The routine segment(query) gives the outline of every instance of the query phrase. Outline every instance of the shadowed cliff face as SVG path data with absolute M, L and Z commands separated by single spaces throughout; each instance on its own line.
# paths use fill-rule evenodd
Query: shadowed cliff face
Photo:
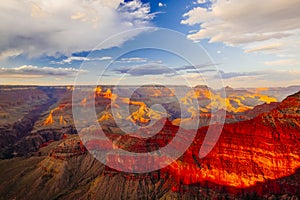
M 0 158 L 10 158 L 17 155 L 25 155 L 29 152 L 37 150 L 41 144 L 50 140 L 57 140 L 61 139 L 62 134 L 69 131 L 61 129 L 57 130 L 47 128 L 43 131 L 37 129 L 38 122 L 43 118 L 44 112 L 47 112 L 51 106 L 68 94 L 71 94 L 67 87 L 39 87 L 33 86 L 27 87 L 23 86 L 17 87 L 8 87 L 0 87 L 0 146 L 1 147 L 0 154 Z M 72 130 L 68 133 L 74 133 L 74 129 L 65 125 L 66 129 Z

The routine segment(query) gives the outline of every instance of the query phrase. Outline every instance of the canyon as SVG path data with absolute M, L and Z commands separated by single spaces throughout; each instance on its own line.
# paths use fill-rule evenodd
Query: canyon
M 1 150 L 0 171 L 0 199 L 200 199 L 257 199 L 261 198 L 294 199 L 300 196 L 300 151 L 299 147 L 300 129 L 300 87 L 260 89 L 241 89 L 225 88 L 227 96 L 223 96 L 216 90 L 202 86 L 198 86 L 184 94 L 182 99 L 174 99 L 174 91 L 161 86 L 141 87 L 129 98 L 122 97 L 122 93 L 117 96 L 111 86 L 97 86 L 92 96 L 72 102 L 72 87 L 35 87 L 1 87 L 1 109 L 0 138 Z M 94 131 L 93 127 L 83 130 L 76 130 L 71 109 L 78 106 L 89 107 L 89 98 L 94 98 L 98 121 L 109 140 L 113 142 L 115 148 L 121 148 L 127 151 L 139 153 L 154 151 L 169 144 L 176 135 L 180 123 L 188 124 L 193 117 L 199 117 L 199 128 L 191 145 L 182 156 L 163 169 L 147 173 L 125 173 L 106 166 L 93 157 L 89 150 L 105 151 L 107 143 L 98 139 L 83 141 L 78 136 L 86 131 L 90 133 Z M 209 154 L 203 158 L 199 158 L 199 152 L 209 128 L 218 130 L 219 124 L 210 124 L 212 108 L 217 112 L 225 112 L 225 123 L 218 141 Z M 149 132 L 152 126 L 163 127 L 158 133 L 148 138 L 141 138 L 126 134 L 118 127 L 115 120 L 124 125 L 129 126 L 139 125 L 143 133 Z M 190 111 L 195 101 L 199 103 L 199 116 Z M 194 130 L 184 129 L 182 140 L 186 140 Z M 160 111 L 151 106 L 160 102 L 165 109 Z M 107 157 L 108 162 L 120 162 L 118 157 Z M 129 113 L 122 109 L 129 105 Z M 285 97 L 287 91 L 294 95 Z M 117 108 L 118 115 L 112 112 Z M 121 91 L 127 93 L 126 87 Z M 286 92 L 279 95 L 283 89 Z M 221 106 L 223 100 L 226 106 Z M 151 125 L 151 119 L 156 122 Z M 125 162 L 130 162 L 129 156 Z M 20 99 L 12 102 L 11 99 Z M 184 106 L 179 109 L 179 104 Z

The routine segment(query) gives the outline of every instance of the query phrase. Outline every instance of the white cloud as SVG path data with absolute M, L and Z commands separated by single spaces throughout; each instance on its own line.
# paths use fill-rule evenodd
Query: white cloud
M 110 60 L 113 58 L 109 56 L 99 57 L 93 58 L 87 57 L 83 57 L 71 56 L 73 57 L 69 57 L 61 61 L 57 62 L 54 61 L 50 63 L 57 64 L 70 64 L 74 61 L 105 61 Z
M 252 52 L 256 51 L 271 53 L 274 49 L 278 52 L 299 55 L 300 27 L 300 14 L 299 10 L 300 4 L 300 0 L 288 0 L 290 1 L 276 0 L 263 1 L 257 0 L 217 0 L 213 2 L 211 9 L 197 7 L 184 14 L 184 20 L 180 23 L 190 25 L 195 25 L 199 24 L 200 28 L 198 32 L 189 34 L 188 37 L 193 40 L 199 40 L 208 38 L 210 42 L 221 42 L 230 46 L 240 46 L 247 52 Z
M 84 73 L 88 72 L 83 70 L 72 68 L 61 68 L 45 67 L 41 67 L 29 65 L 26 65 L 15 68 L 0 68 L 0 77 L 5 78 L 31 78 L 52 77 L 56 77 L 54 78 L 61 77 L 73 77 L 77 75 L 79 73 Z
M 160 7 L 165 7 L 167 5 L 162 3 L 163 2 L 159 2 L 158 5 Z
M 147 25 L 149 24 L 149 20 L 152 20 L 155 15 L 156 14 L 150 13 L 150 5 L 148 4 L 143 4 L 138 0 L 134 0 L 126 3 L 117 10 L 121 16 L 123 20 L 127 23 L 139 25 Z
M 202 4 L 208 1 L 206 0 L 197 0 L 198 5 L 199 4 Z
M 29 56 L 38 56 L 43 54 L 52 55 L 71 55 L 71 53 L 83 51 L 87 50 L 91 50 L 101 42 L 112 35 L 134 28 L 138 28 L 147 26 L 151 26 L 151 20 L 155 15 L 150 13 L 150 6 L 147 4 L 143 4 L 138 0 L 136 0 L 125 3 L 121 0 L 58 0 L 35 0 L 27 1 L 11 0 L 9 1 L 1 1 L 0 6 L 0 16 L 3 20 L 0 24 L 0 50 L 1 54 L 11 51 L 23 52 Z M 119 45 L 143 31 L 141 29 L 133 33 L 120 35 L 119 39 L 112 43 L 106 44 L 105 48 Z
M 120 62 L 128 63 L 137 62 L 146 62 L 149 60 L 147 58 L 135 57 L 130 57 L 126 58 L 122 58 L 121 57 Z

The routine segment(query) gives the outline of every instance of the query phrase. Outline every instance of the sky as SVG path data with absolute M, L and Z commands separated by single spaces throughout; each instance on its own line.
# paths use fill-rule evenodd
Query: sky
M 205 84 L 217 88 L 228 85 L 232 87 L 272 87 L 296 85 L 300 85 L 300 23 L 299 0 L 271 0 L 267 1 L 253 0 L 156 0 L 152 1 L 146 0 L 42 0 L 12 0 L 0 2 L 0 14 L 1 18 L 0 29 L 0 85 L 62 85 L 85 84 L 130 84 L 135 85 L 151 83 L 178 85 L 182 84 L 197 85 Z

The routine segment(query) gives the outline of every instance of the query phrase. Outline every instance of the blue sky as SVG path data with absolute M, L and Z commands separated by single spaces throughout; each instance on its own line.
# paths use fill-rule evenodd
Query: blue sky
M 81 1 L 77 0 L 65 1 L 44 0 L 22 1 L 13 0 L 0 3 L 2 19 L 6 19 L 0 26 L 1 30 L 0 49 L 0 84 L 20 84 L 55 85 L 73 84 L 78 73 L 85 77 L 86 84 L 90 84 L 90 76 L 98 76 L 99 84 L 110 84 L 121 79 L 126 84 L 144 83 L 146 79 L 164 84 L 182 84 L 181 78 L 189 80 L 191 85 L 203 84 L 214 81 L 217 73 L 222 77 L 224 84 L 234 87 L 257 87 L 286 86 L 300 84 L 300 27 L 299 23 L 300 15 L 296 8 L 300 6 L 297 0 L 286 1 L 274 0 L 263 2 L 256 0 L 222 0 L 152 1 L 144 1 L 99 0 L 91 2 L 87 0 Z M 183 41 L 179 42 L 176 34 L 180 34 L 187 40 L 195 45 L 199 46 L 199 53 L 185 46 L 180 47 L 188 57 L 194 56 L 192 64 L 198 66 L 198 71 L 192 70 L 188 67 L 191 63 L 178 55 L 157 49 L 142 49 L 130 52 L 126 52 L 135 47 L 143 48 L 144 41 L 154 41 L 165 37 L 154 34 L 155 30 L 149 29 L 143 27 L 164 28 L 179 32 L 173 34 L 171 30 L 165 41 L 166 45 L 183 45 Z M 99 78 L 99 74 L 107 65 L 106 75 Z M 96 67 L 88 68 L 90 62 Z M 120 52 L 126 53 L 118 58 Z M 221 86 L 212 84 L 212 88 Z M 105 40 L 109 42 L 98 45 Z M 172 71 L 178 71 L 176 76 Z

